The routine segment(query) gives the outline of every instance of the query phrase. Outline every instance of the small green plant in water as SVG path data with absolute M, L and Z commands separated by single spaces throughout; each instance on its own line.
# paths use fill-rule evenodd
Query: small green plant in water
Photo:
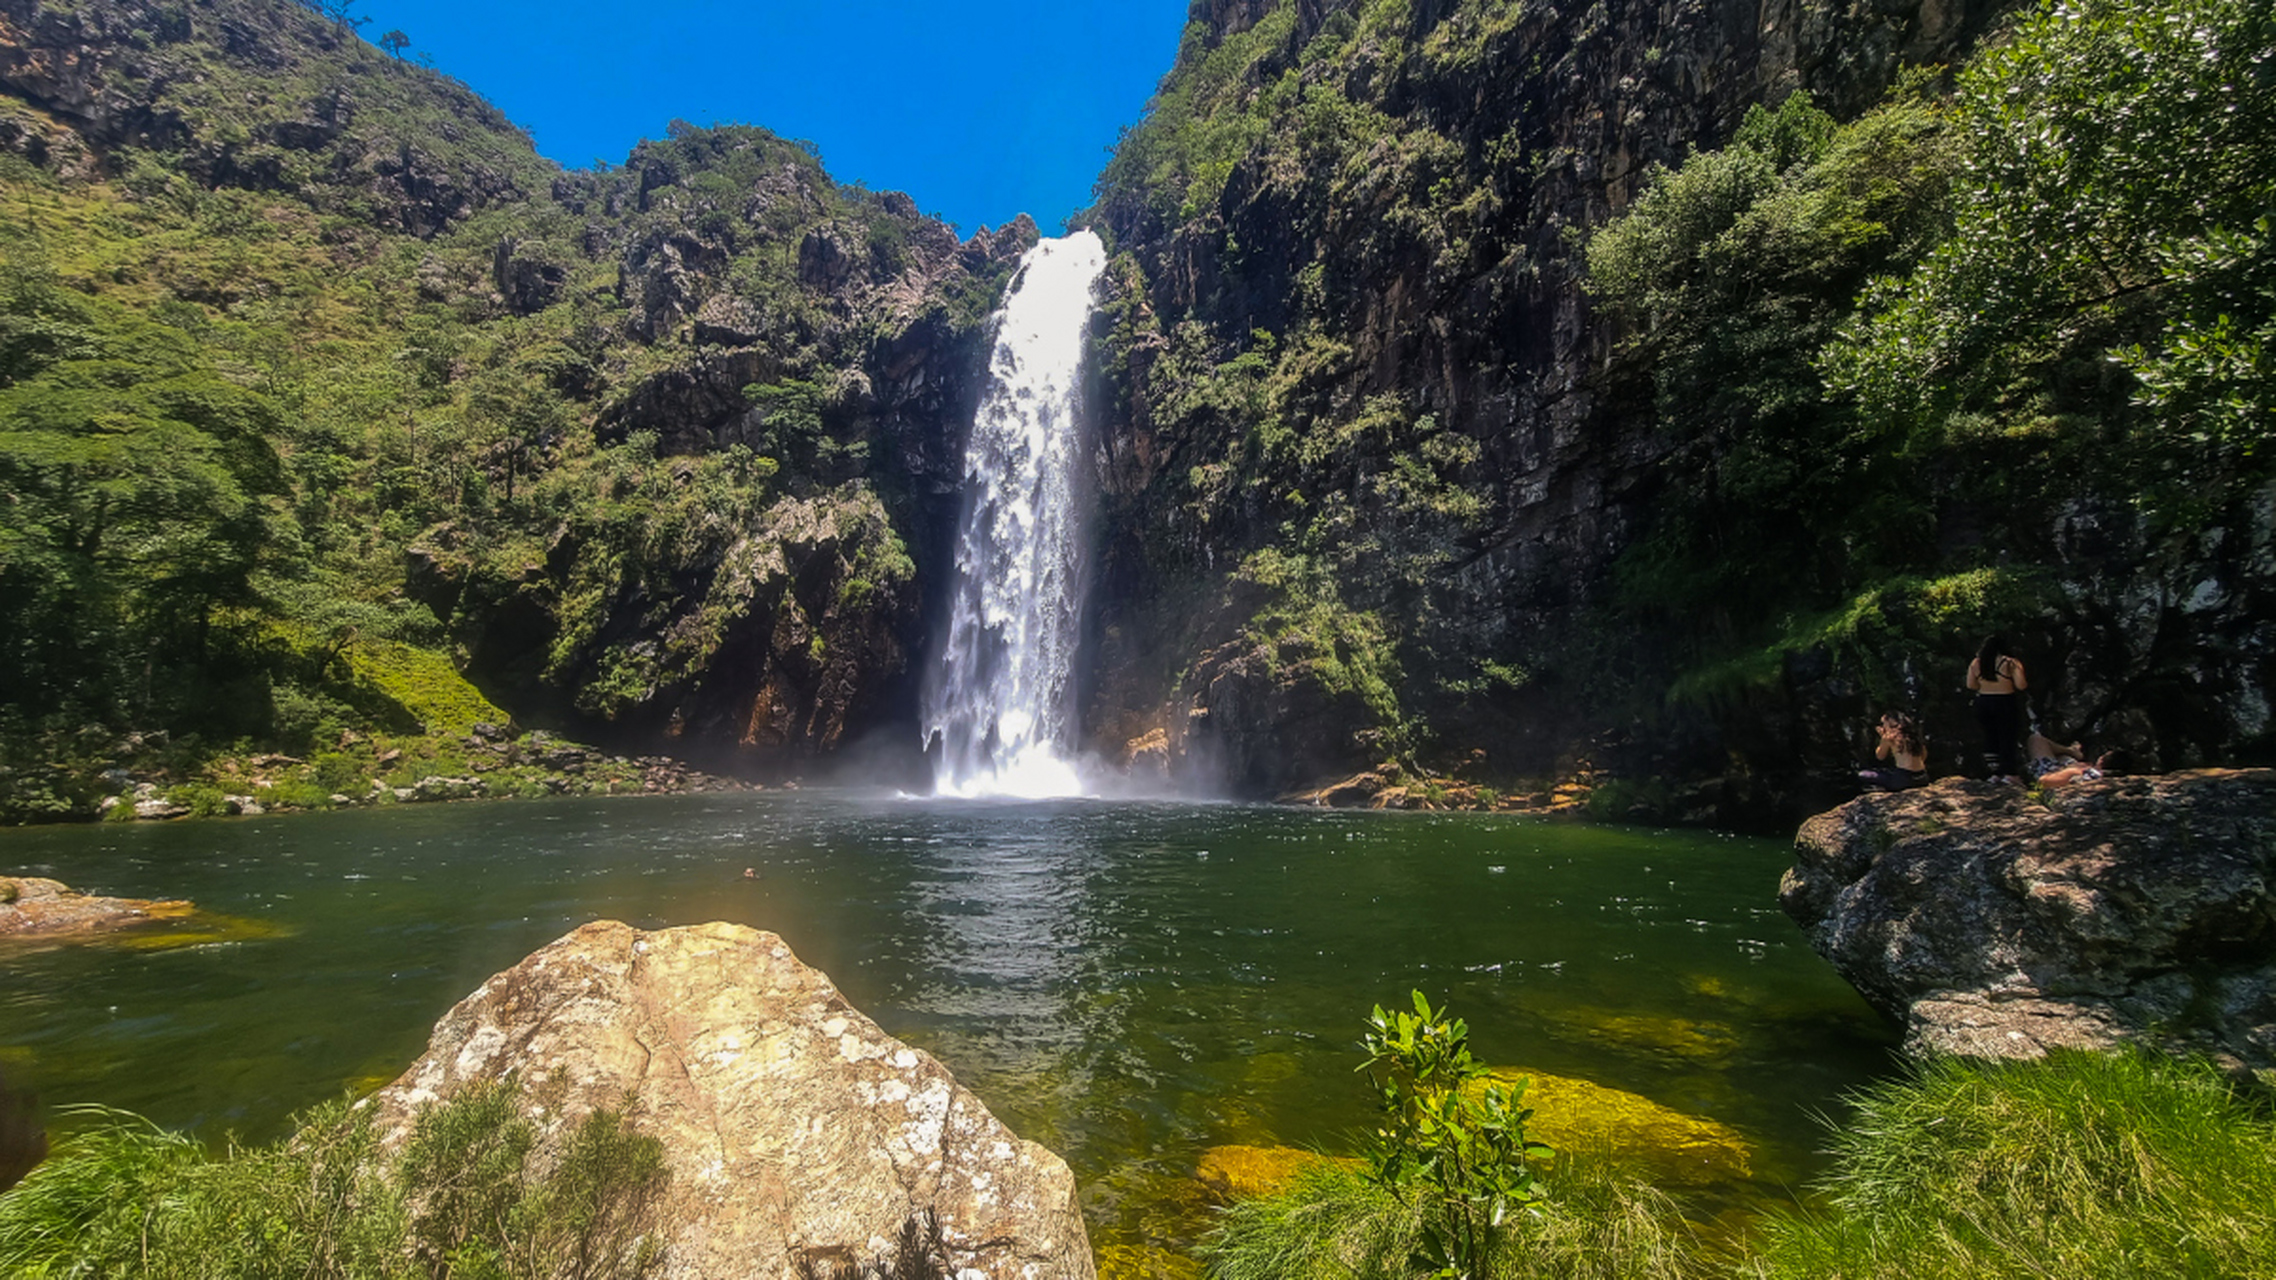
M 1361 1067 L 1378 1091 L 1382 1120 L 1372 1134 L 1370 1178 L 1417 1211 L 1419 1223 L 1412 1261 L 1437 1280 L 1472 1280 L 1489 1275 L 1497 1244 L 1513 1215 L 1531 1209 L 1543 1196 L 1531 1160 L 1552 1155 L 1547 1145 L 1527 1140 L 1523 1126 L 1533 1113 L 1519 1104 L 1528 1081 L 1500 1082 L 1467 1049 L 1467 1023 L 1432 1005 L 1418 989 L 1412 992 L 1413 1012 L 1390 1013 L 1378 1004 L 1368 1019 L 1363 1046 L 1369 1057 Z

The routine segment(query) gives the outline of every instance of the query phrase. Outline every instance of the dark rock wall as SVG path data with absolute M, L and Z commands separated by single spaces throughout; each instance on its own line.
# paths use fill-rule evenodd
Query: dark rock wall
M 1344 595 L 1402 620 L 1409 704 L 1449 760 L 1485 749 L 1489 770 L 1519 775 L 1594 764 L 1696 782 L 1673 816 L 1722 821 L 1787 822 L 1852 767 L 1873 713 L 1858 685 L 1800 660 L 1781 694 L 1720 715 L 1661 709 L 1645 721 L 1592 702 L 1573 671 L 1536 670 L 1526 687 L 1490 697 L 1436 695 L 1429 679 L 1465 657 L 1532 662 L 1587 632 L 1616 557 L 1648 518 L 1666 442 L 1653 429 L 1650 386 L 1616 362 L 1614 328 L 1594 314 L 1577 280 L 1579 235 L 1626 208 L 1651 168 L 1727 142 L 1749 107 L 1804 89 L 1843 118 L 1878 102 L 1904 66 L 1960 60 L 2006 7 L 1994 0 L 1604 2 L 1530 5 L 1467 66 L 1383 75 L 1350 90 L 1395 118 L 1426 123 L 1474 157 L 1496 140 L 1517 140 L 1528 163 L 1493 175 L 1465 257 L 1384 251 L 1367 209 L 1310 209 L 1252 156 L 1236 165 L 1215 208 L 1181 222 L 1110 195 L 1099 210 L 1143 274 L 1133 299 L 1159 332 L 1197 321 L 1229 359 L 1256 327 L 1285 333 L 1305 266 L 1325 263 L 1334 306 L 1349 309 L 1351 358 L 1311 388 L 1334 416 L 1387 392 L 1478 444 L 1489 518 L 1453 539 L 1428 590 L 1398 596 L 1351 572 Z M 1135 393 L 1109 400 L 1100 468 L 1106 504 L 1098 651 L 1085 729 L 1108 756 L 1150 729 L 1167 730 L 1179 770 L 1257 794 L 1283 790 L 1381 758 L 1362 707 L 1296 688 L 1287 671 L 1235 642 L 1246 607 L 1225 577 L 1245 549 L 1272 544 L 1280 511 L 1257 499 L 1231 519 L 1195 520 L 1181 483 L 1189 469 L 1217 458 L 1225 444 L 1172 421 L 1142 390 L 1159 338 L 1120 351 L 1101 328 L 1106 355 L 1130 362 Z M 2045 545 L 2014 550 L 2067 574 L 2040 633 L 2021 638 L 2042 661 L 2041 706 L 2065 730 L 2123 737 L 2177 765 L 2223 759 L 2269 741 L 2264 686 L 2276 648 L 2270 625 L 2269 502 L 2188 546 L 2149 546 L 2139 518 L 2089 508 L 2050 513 Z M 1953 768 L 1973 732 L 1956 691 L 1972 636 L 1947 671 L 1904 673 L 1935 712 L 1940 769 Z M 1264 0 L 1210 0 L 1193 9 L 1211 44 L 1252 26 L 1274 7 Z M 1291 51 L 1352 5 L 1309 2 L 1299 8 Z M 1414 0 L 1410 36 L 1417 43 L 1458 7 L 1453 0 Z M 1437 535 L 1377 523 L 1381 540 Z M 1261 72 L 1267 81 L 1295 62 L 1290 55 Z

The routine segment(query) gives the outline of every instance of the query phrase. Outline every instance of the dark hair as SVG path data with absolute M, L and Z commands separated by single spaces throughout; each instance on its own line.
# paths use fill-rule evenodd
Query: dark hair
M 2103 753 L 2095 765 L 2107 776 L 2125 775 L 2133 770 L 2132 755 L 2122 748 L 2114 748 Z
M 1999 680 L 2008 678 L 2001 673 L 1999 665 L 2002 660 L 2011 660 L 2006 637 L 2000 633 L 1993 633 L 1984 640 L 1976 658 L 1978 680 Z
M 1906 754 L 1926 756 L 1926 749 L 1915 718 L 1908 713 L 1892 711 L 1883 713 L 1882 720 L 1895 722 L 1898 732 L 1898 745 Z

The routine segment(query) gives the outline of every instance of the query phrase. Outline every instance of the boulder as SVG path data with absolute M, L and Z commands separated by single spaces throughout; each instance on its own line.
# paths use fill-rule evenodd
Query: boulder
M 1752 1146 L 1742 1133 L 1716 1120 L 1677 1111 L 1637 1094 L 1583 1079 L 1504 1067 L 1493 1074 L 1503 1084 L 1527 1081 L 1520 1103 L 1534 1112 L 1526 1125 L 1527 1136 L 1559 1152 L 1602 1155 L 1624 1166 L 1642 1170 L 1663 1184 L 1700 1187 L 1743 1182 L 1753 1177 Z
M 143 900 L 89 896 L 51 879 L 24 877 L 0 877 L 0 940 L 15 938 L 55 939 L 81 935 L 100 935 L 156 922 L 181 920 L 194 912 L 193 904 L 179 900 Z
M 479 796 L 487 787 L 479 778 L 434 776 L 420 778 L 410 789 L 411 794 L 408 799 L 420 802 L 437 802 L 469 799 Z
M 584 926 L 485 983 L 437 1023 L 425 1056 L 371 1100 L 385 1144 L 400 1146 L 419 1108 L 475 1082 L 513 1076 L 542 1143 L 556 1144 L 596 1108 L 620 1109 L 632 1127 L 663 1142 L 671 1180 L 656 1221 L 667 1252 L 655 1274 L 668 1279 L 886 1272 L 917 1238 L 936 1269 L 961 1279 L 1090 1280 L 1095 1275 L 1072 1174 L 1058 1157 L 1008 1130 L 935 1059 L 888 1036 L 773 934 L 724 923 L 647 932 L 604 920 Z
M 1365 1162 L 1291 1147 L 1232 1144 L 1207 1148 L 1198 1159 L 1195 1179 L 1216 1203 L 1225 1204 L 1277 1193 L 1287 1188 L 1299 1173 L 1312 1165 L 1327 1164 L 1359 1169 Z
M 2210 1054 L 2234 1070 L 2276 1064 L 2276 772 L 2257 768 L 2109 779 L 2047 792 L 1952 779 L 1915 791 L 1865 796 L 1803 823 L 1780 901 L 1817 949 L 1877 1008 L 1905 1024 L 1911 1050 L 2035 1058 L 2050 1048 L 2139 1042 Z

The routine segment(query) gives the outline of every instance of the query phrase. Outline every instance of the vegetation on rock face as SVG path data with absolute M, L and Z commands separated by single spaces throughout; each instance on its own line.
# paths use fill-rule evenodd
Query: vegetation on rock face
M 2266 210 L 2276 191 L 2267 161 L 2276 151 L 2276 44 L 2249 4 L 2175 0 L 2155 6 L 2090 5 L 2036 13 L 1969 65 L 1948 99 L 1919 84 L 1851 124 L 1837 124 L 1797 94 L 1775 112 L 1756 109 L 1727 150 L 1693 155 L 1589 243 L 1593 289 L 1636 322 L 1636 349 L 1656 380 L 1659 424 L 1677 439 L 1653 530 L 1623 558 L 1621 604 L 1636 620 L 1674 629 L 1695 618 L 1692 690 L 1779 675 L 1778 654 L 1831 646 L 1869 680 L 1938 652 L 1937 637 L 1999 629 L 2057 605 L 2049 532 L 2064 509 L 2139 510 L 2152 537 L 2181 535 L 2234 508 L 2271 475 L 2268 443 L 2276 425 L 2265 333 L 2276 312 Z
M 1225 589 L 1214 610 L 1186 611 L 1177 630 L 1149 638 L 1164 653 L 1190 652 L 1213 626 L 1233 628 L 1253 678 L 1342 706 L 1327 753 L 1406 754 L 1426 732 L 1415 705 L 1476 686 L 1500 655 L 1460 653 L 1434 584 L 1463 558 L 1492 513 L 1479 439 L 1445 425 L 1404 389 L 1355 399 L 1341 386 L 1354 374 L 1372 317 L 1359 283 L 1380 264 L 1422 256 L 1436 275 L 1456 276 L 1502 252 L 1470 232 L 1514 153 L 1473 154 L 1420 110 L 1387 110 L 1388 82 L 1429 74 L 1447 41 L 1415 38 L 1405 3 L 1339 6 L 1315 32 L 1303 27 L 1295 6 L 1277 6 L 1253 26 L 1218 38 L 1197 22 L 1142 124 L 1128 131 L 1099 183 L 1096 211 L 1126 245 L 1167 239 L 1200 254 L 1213 239 L 1224 270 L 1243 279 L 1249 326 L 1236 337 L 1213 331 L 1197 316 L 1170 318 L 1152 304 L 1157 254 L 1124 254 L 1110 274 L 1112 331 L 1104 338 L 1109 389 L 1126 411 L 1143 418 L 1171 460 L 1135 498 L 1174 518 L 1175 536 L 1149 537 L 1143 560 L 1120 571 L 1152 579 L 1217 578 Z M 1517 6 L 1470 0 L 1447 23 L 1483 41 L 1508 34 Z M 1237 244 L 1222 210 L 1238 204 L 1272 222 L 1271 244 Z M 1229 654 L 1192 668 L 1182 686 L 1188 696 L 1224 672 Z
M 203 754 L 307 750 L 312 731 L 415 732 L 385 690 L 430 656 L 468 669 L 492 698 L 525 715 L 640 737 L 675 731 L 717 745 L 749 740 L 751 703 L 764 700 L 786 727 L 761 743 L 782 760 L 817 748 L 877 711 L 919 622 L 909 546 L 942 517 L 912 467 L 952 468 L 955 397 L 1019 237 L 963 245 L 901 195 L 837 186 L 809 147 L 749 127 L 673 128 L 616 167 L 561 173 L 464 86 L 363 46 L 349 27 L 277 0 L 154 9 L 125 0 L 90 0 L 18 14 L 24 47 L 71 54 L 89 73 L 84 96 L 62 95 L 39 57 L 0 61 L 17 154 L 0 157 L 0 636 L 0 741 L 13 761 L 0 806 L 10 818 L 88 811 L 83 766 L 162 767 L 115 745 L 131 734 L 170 733 L 176 776 Z M 463 733 L 465 716 L 422 704 L 410 714 L 436 732 Z
M 1109 617 L 1167 656 L 1119 672 L 1098 714 L 1117 725 L 1151 699 L 1192 706 L 1223 749 L 1279 787 L 1400 752 L 1417 764 L 1491 745 L 1501 769 L 1548 769 L 1550 752 L 1651 721 L 1661 746 L 1703 731 L 1742 774 L 1844 765 L 1854 748 L 1836 721 L 1921 697 L 1983 632 L 2009 626 L 2037 653 L 2054 713 L 2182 764 L 2266 749 L 2252 605 L 2269 587 L 2248 553 L 2271 472 L 2269 175 L 2276 172 L 2276 44 L 2258 7 L 2236 0 L 2076 5 L 2025 11 L 1956 70 L 1799 59 L 1807 89 L 1710 122 L 1681 114 L 1728 71 L 1711 33 L 1577 6 L 1358 0 L 1196 24 L 1144 122 L 1127 133 L 1100 182 L 1095 214 L 1117 234 L 1102 365 L 1127 455 L 1108 502 L 1145 545 L 1110 551 L 1105 580 L 1138 601 L 1213 581 L 1208 606 Z M 1721 145 L 1641 164 L 1635 121 L 1692 118 Z M 1981 20 L 1979 6 L 1918 19 L 1893 48 Z M 1320 733 L 1324 705 L 1340 742 L 1302 752 L 1241 746 Z M 1343 695 L 1356 670 L 1393 672 L 1388 698 Z M 2176 617 L 2141 602 L 2195 589 L 2201 597 Z M 1970 735 L 1955 709 L 1931 726 L 1946 747 Z M 1582 275 L 1605 324 L 1592 330 L 1574 298 Z
M 629 1130 L 616 1113 L 593 1111 L 551 1150 L 542 1150 L 532 1126 L 516 1114 L 511 1084 L 472 1088 L 421 1113 L 399 1155 L 382 1153 L 369 1112 L 335 1102 L 300 1116 L 291 1137 L 263 1147 L 235 1146 L 217 1159 L 195 1140 L 121 1112 L 83 1112 L 90 1126 L 70 1137 L 18 1187 L 0 1197 L 0 1268 L 25 1279 L 93 1274 L 202 1279 L 213 1276 L 546 1278 L 564 1275 L 625 1280 L 649 1273 L 663 1258 L 649 1218 L 669 1178 L 658 1142 Z

